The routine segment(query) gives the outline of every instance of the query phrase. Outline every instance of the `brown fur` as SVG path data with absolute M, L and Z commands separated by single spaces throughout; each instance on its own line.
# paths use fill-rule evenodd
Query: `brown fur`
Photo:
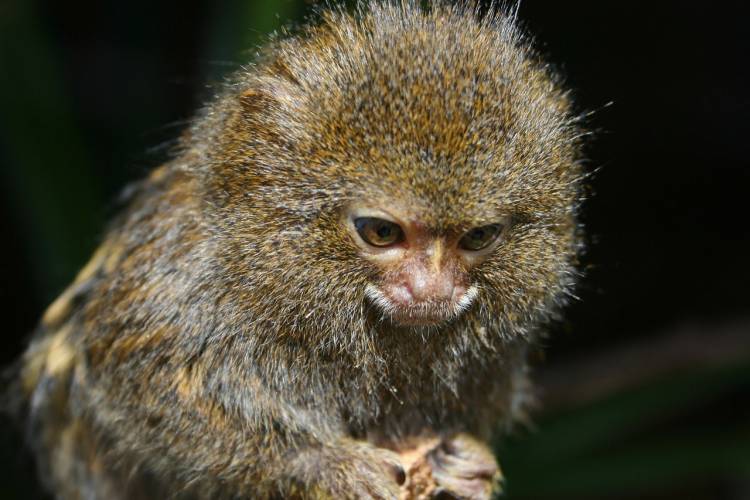
M 574 264 L 579 245 L 575 219 L 580 196 L 579 129 L 565 93 L 506 14 L 492 13 L 480 19 L 470 8 L 435 3 L 427 9 L 411 2 L 362 5 L 356 15 L 329 10 L 318 24 L 268 46 L 257 65 L 239 73 L 223 93 L 198 116 L 174 159 L 145 180 L 80 277 L 45 314 L 40 331 L 24 357 L 23 383 L 34 444 L 44 476 L 60 498 L 270 497 L 339 498 L 396 498 L 400 492 L 393 473 L 416 436 L 470 436 L 475 451 L 497 426 L 520 417 L 528 394 L 524 353 L 564 302 L 575 280 Z M 469 311 L 439 327 L 399 327 L 389 323 L 365 296 L 365 285 L 379 279 L 378 269 L 362 258 L 340 222 L 342 207 L 360 201 L 404 206 L 437 232 L 469 227 L 493 214 L 512 215 L 514 223 L 493 255 L 470 273 L 480 292 Z M 494 462 L 487 452 L 466 454 Z

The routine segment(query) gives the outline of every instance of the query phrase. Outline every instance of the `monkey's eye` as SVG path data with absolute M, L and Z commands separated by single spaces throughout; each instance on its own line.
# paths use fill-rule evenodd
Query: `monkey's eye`
M 487 247 L 496 240 L 503 230 L 505 226 L 498 223 L 477 227 L 470 230 L 463 236 L 459 242 L 459 245 L 462 249 L 472 251 L 478 251 Z
M 387 220 L 371 217 L 362 217 L 354 220 L 355 227 L 360 237 L 367 243 L 376 247 L 387 247 L 401 242 L 404 238 L 404 234 L 402 228 L 397 224 Z

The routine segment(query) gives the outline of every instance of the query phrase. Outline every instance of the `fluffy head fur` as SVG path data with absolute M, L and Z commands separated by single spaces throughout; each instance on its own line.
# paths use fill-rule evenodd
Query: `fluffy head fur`
M 345 436 L 389 443 L 427 428 L 437 433 L 467 430 L 482 435 L 500 419 L 510 419 L 524 396 L 524 351 L 544 323 L 558 311 L 573 283 L 578 242 L 575 218 L 580 196 L 579 123 L 556 76 L 541 62 L 508 16 L 496 12 L 480 18 L 471 8 L 437 2 L 427 9 L 410 2 L 365 5 L 353 16 L 340 11 L 327 11 L 318 24 L 268 46 L 258 63 L 239 73 L 219 98 L 206 107 L 184 139 L 178 156 L 144 182 L 88 267 L 46 315 L 39 335 L 27 354 L 23 379 L 33 420 L 45 429 L 38 447 L 58 489 L 74 462 L 97 460 L 116 470 L 138 468 L 159 481 L 201 485 L 205 494 L 278 491 L 288 453 L 312 442 L 322 447 Z M 379 269 L 363 258 L 340 220 L 347 206 L 364 201 L 381 206 L 403 206 L 436 232 L 467 227 L 506 215 L 514 222 L 494 254 L 471 272 L 472 299 L 455 319 L 436 327 L 399 327 L 386 320 L 371 286 L 380 280 Z M 61 445 L 64 426 L 80 428 L 88 439 Z
M 437 231 L 470 225 L 501 214 L 514 217 L 513 231 L 492 259 L 476 271 L 475 283 L 480 293 L 472 318 L 500 335 L 523 335 L 549 313 L 571 283 L 572 264 L 577 248 L 574 217 L 579 195 L 578 140 L 577 118 L 570 113 L 567 97 L 545 66 L 538 62 L 509 18 L 494 14 L 479 20 L 465 7 L 436 5 L 427 13 L 410 4 L 399 6 L 374 4 L 356 18 L 340 13 L 326 13 L 323 24 L 271 46 L 258 66 L 240 75 L 228 92 L 197 125 L 186 147 L 195 151 L 218 237 L 226 239 L 221 258 L 232 271 L 253 270 L 237 277 L 249 281 L 252 299 L 281 331 L 311 340 L 320 347 L 343 346 L 347 352 L 378 349 L 376 337 L 389 333 L 368 320 L 366 290 L 376 271 L 362 259 L 338 220 L 346 205 L 366 200 L 384 206 L 405 206 Z M 317 319 L 313 323 L 299 317 L 312 313 Z

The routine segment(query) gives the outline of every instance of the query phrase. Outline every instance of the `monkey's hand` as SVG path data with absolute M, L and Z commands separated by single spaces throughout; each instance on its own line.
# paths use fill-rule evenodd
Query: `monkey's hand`
M 343 440 L 334 444 L 317 447 L 311 447 L 301 451 L 292 461 L 290 469 L 294 481 L 298 486 L 293 497 L 308 499 L 343 499 L 397 500 L 399 493 L 399 487 L 405 482 L 405 472 L 397 454 L 391 451 L 373 446 L 367 443 L 353 440 Z
M 451 498 L 473 500 L 487 500 L 491 498 L 494 492 L 499 491 L 502 478 L 501 471 L 493 453 L 487 445 L 467 434 L 458 434 L 450 438 L 445 439 L 427 454 L 427 462 L 430 466 L 433 478 L 437 486 L 432 494 L 432 498 Z

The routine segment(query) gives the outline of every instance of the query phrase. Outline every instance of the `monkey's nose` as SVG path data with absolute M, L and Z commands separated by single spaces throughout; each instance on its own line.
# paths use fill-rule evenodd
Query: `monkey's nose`
M 414 302 L 440 302 L 449 301 L 453 298 L 455 285 L 453 277 L 450 273 L 437 273 L 415 272 L 410 274 L 406 282 L 406 287 Z

